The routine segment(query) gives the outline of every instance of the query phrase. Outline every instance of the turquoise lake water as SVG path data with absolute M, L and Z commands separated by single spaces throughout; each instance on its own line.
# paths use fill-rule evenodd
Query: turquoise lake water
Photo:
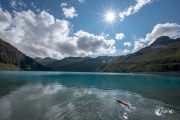
M 16 72 L 0 71 L 0 120 L 128 120 L 180 120 L 180 76 L 149 75 L 116 73 L 92 73 L 48 72 L 34 72 L 14 71 Z M 129 107 L 123 105 L 116 102 L 117 99 L 121 100 L 127 103 Z

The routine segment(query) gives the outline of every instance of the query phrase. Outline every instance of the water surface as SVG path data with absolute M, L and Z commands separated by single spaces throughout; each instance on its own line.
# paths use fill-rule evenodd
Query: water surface
M 49 120 L 97 120 L 103 120 L 118 119 L 127 120 L 125 119 L 134 120 L 178 120 L 180 117 L 180 76 L 145 75 L 136 74 L 106 73 L 79 73 L 57 72 L 21 72 L 0 72 L 0 119 L 5 120 L 34 120 L 38 119 Z M 162 115 L 158 116 L 155 112 L 156 107 L 160 107 L 165 110 Z M 129 108 L 125 106 L 121 105 L 116 102 L 117 99 L 123 100 L 129 104 Z M 173 113 L 168 112 L 172 109 Z

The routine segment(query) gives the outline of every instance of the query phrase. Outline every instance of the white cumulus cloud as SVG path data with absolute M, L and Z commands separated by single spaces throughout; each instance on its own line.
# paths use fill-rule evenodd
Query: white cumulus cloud
M 73 18 L 78 16 L 78 13 L 77 15 L 76 11 L 74 7 L 69 7 L 71 8 L 64 8 L 62 9 L 66 18 Z
M 118 33 L 120 34 L 116 34 L 116 39 L 119 40 L 123 39 L 125 36 L 123 33 Z
M 109 40 L 107 40 L 106 41 L 105 36 L 99 35 L 100 36 L 96 36 L 92 34 L 90 34 L 81 30 L 76 33 L 75 34 L 76 37 L 75 38 L 77 37 L 77 47 L 81 50 L 83 50 L 87 55 L 87 53 L 90 54 L 96 53 L 97 54 L 105 54 L 109 52 L 111 54 L 115 53 L 116 51 L 114 46 L 112 46 L 116 43 L 115 42 L 113 39 Z
M 143 44 L 146 43 L 148 43 L 148 45 L 152 44 L 156 39 L 162 36 L 169 36 L 169 37 L 174 39 L 176 38 L 180 38 L 180 25 L 176 23 L 166 23 L 164 24 L 157 24 L 153 29 L 151 32 L 151 33 L 146 34 L 146 37 L 144 38 L 137 38 L 134 34 L 133 39 L 135 40 L 134 49 L 133 48 L 132 52 L 135 52 L 139 50 L 144 47 L 147 47 Z
M 154 0 L 136 0 L 136 4 L 133 6 L 131 6 L 125 10 L 119 13 L 120 20 L 122 21 L 125 17 L 135 13 L 139 11 L 141 8 L 142 7 L 147 4 L 153 1 Z
M 63 4 L 62 2 L 60 6 L 63 7 L 67 6 L 67 3 L 65 1 Z
M 72 26 L 68 21 L 64 20 L 55 19 L 52 15 L 45 11 L 41 11 L 40 13 L 36 14 L 31 10 L 23 11 L 19 12 L 15 11 L 13 13 L 9 13 L 7 10 L 3 10 L 0 6 L 0 37 L 14 46 L 27 55 L 31 57 L 50 57 L 54 58 L 59 59 L 70 56 L 85 56 L 93 54 L 112 54 L 116 52 L 115 44 L 115 40 L 111 39 L 107 40 L 105 36 L 101 35 L 94 35 L 81 30 L 77 32 L 71 37 L 69 35 L 72 29 L 71 26 Z
M 167 23 L 163 24 L 157 24 L 151 32 L 152 33 L 148 33 L 146 36 L 145 41 L 149 41 L 149 44 L 153 43 L 158 37 L 163 36 L 169 36 L 171 38 L 180 38 L 180 25 L 179 25 L 175 23 Z
M 127 49 L 126 49 L 122 52 L 125 53 L 129 53 L 131 51 Z
M 131 46 L 131 42 L 124 42 L 124 46 L 126 46 L 130 47 Z
M 134 44 L 134 49 L 132 50 L 132 54 L 133 53 L 145 47 L 146 46 L 142 43 L 138 41 L 135 41 Z

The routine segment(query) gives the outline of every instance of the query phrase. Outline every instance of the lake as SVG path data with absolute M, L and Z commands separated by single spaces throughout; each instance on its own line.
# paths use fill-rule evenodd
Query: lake
M 15 71 L 0 71 L 0 120 L 127 120 L 176 120 L 180 119 L 180 76 L 152 75 L 117 73 L 95 73 L 63 72 L 37 72 Z M 129 107 L 116 102 L 118 99 L 127 103 Z

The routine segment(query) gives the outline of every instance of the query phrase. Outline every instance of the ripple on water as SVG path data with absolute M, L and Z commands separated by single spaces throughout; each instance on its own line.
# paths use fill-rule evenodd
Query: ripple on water
M 108 94 L 103 97 L 97 98 L 97 94 L 85 94 L 82 96 L 75 99 L 70 102 L 63 103 L 58 105 L 61 109 L 60 111 L 56 111 L 57 116 L 55 118 L 63 119 L 80 120 L 85 120 L 89 119 L 94 120 L 100 119 L 107 120 L 111 119 L 113 120 L 120 119 L 124 120 L 128 119 L 139 120 L 145 120 L 143 119 L 150 120 L 165 120 L 163 119 L 171 120 L 175 120 L 179 118 L 179 113 L 175 113 L 171 114 L 169 113 L 165 113 L 161 116 L 157 116 L 155 113 L 155 108 L 159 105 L 164 106 L 169 109 L 175 109 L 175 107 L 165 104 L 159 101 L 149 99 L 138 96 L 138 98 L 135 94 L 131 94 L 127 96 L 126 94 L 121 95 L 123 91 L 117 91 L 115 92 L 120 92 L 115 95 Z M 129 104 L 129 108 L 116 102 L 116 99 L 120 99 L 120 98 L 127 102 Z M 98 91 L 101 92 L 107 92 L 105 91 Z
M 132 120 L 178 120 L 180 117 L 179 108 L 174 106 L 169 105 L 157 100 L 148 99 L 138 94 L 126 91 L 116 90 L 102 90 L 94 88 L 66 88 L 61 86 L 53 85 L 47 88 L 48 87 L 44 85 L 36 86 L 28 85 L 23 87 L 0 99 L 0 119 L 23 119 L 25 118 L 29 120 L 32 119 L 57 120 L 118 120 L 116 119 L 125 120 L 129 119 Z M 155 114 L 155 109 L 157 106 L 161 106 L 165 109 L 174 110 L 174 113 L 165 113 L 160 116 Z M 116 102 L 117 99 L 123 100 L 129 104 L 129 108 Z M 26 99 L 33 95 L 37 96 L 36 99 Z M 48 94 L 43 94 L 45 89 Z M 23 108 L 29 108 L 26 110 L 22 111 Z M 16 114 L 20 112 L 22 114 Z M 56 88 L 58 87 L 58 89 L 53 89 Z M 49 90 L 52 92 L 48 92 Z

